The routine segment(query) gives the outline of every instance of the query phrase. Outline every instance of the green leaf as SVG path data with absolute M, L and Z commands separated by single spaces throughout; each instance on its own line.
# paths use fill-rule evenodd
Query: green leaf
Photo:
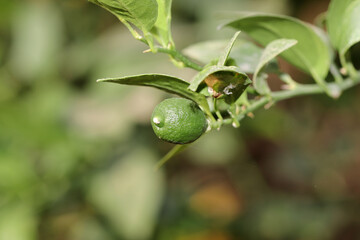
M 230 22 L 225 25 L 245 32 L 255 40 L 264 46 L 277 39 L 282 38 L 294 39 L 298 41 L 298 44 L 281 55 L 281 56 L 295 66 L 312 75 L 316 82 L 325 88 L 324 79 L 328 72 L 330 64 L 330 57 L 328 47 L 323 41 L 309 25 L 294 18 L 283 16 L 250 13 L 242 14 L 239 19 Z
M 258 65 L 254 74 L 253 79 L 254 88 L 261 94 L 266 94 L 270 93 L 270 90 L 263 77 L 259 78 L 258 77 L 258 76 L 260 72 L 263 68 L 266 65 L 273 59 L 280 54 L 285 51 L 297 44 L 297 41 L 292 39 L 277 39 L 268 44 L 265 49 L 261 57 Z M 264 82 L 264 83 L 261 84 L 260 82 L 263 78 Z
M 231 50 L 232 49 L 235 42 L 237 38 L 240 33 L 240 31 L 236 32 L 226 47 L 223 53 L 220 57 L 218 61 L 218 66 L 225 66 L 225 64 L 230 54 Z
M 11 11 L 13 14 L 13 25 L 11 33 L 12 44 L 9 53 L 9 66 L 17 78 L 24 80 L 37 79 L 44 74 L 47 74 L 50 69 L 56 68 L 56 62 L 52 59 L 62 51 L 63 51 L 64 29 L 63 17 L 59 8 L 53 1 L 38 5 L 28 1 L 25 1 L 17 11 Z M 4 54 L 1 58 L 5 57 L 4 60 L 7 58 Z
M 204 82 L 206 83 L 208 87 L 214 91 L 214 98 L 222 95 L 226 102 L 230 104 L 234 102 L 238 99 L 248 86 L 251 82 L 247 75 L 234 66 L 209 66 L 202 71 L 198 73 L 192 81 L 188 88 L 192 91 L 196 91 L 201 83 Z
M 261 56 L 263 50 L 251 42 L 245 40 L 240 38 L 235 42 L 232 50 L 230 53 L 229 58 L 235 61 L 236 66 L 243 72 L 248 73 L 254 73 L 255 70 Z M 207 64 L 212 61 L 218 61 L 225 48 L 229 41 L 223 40 L 211 40 L 197 43 L 190 46 L 184 49 L 183 52 L 185 55 L 203 64 Z
M 212 116 L 206 99 L 203 95 L 188 89 L 189 83 L 185 81 L 175 77 L 166 75 L 158 74 L 145 74 L 141 75 L 130 76 L 117 78 L 106 78 L 97 80 L 97 82 L 110 82 L 127 85 L 147 86 L 156 88 L 171 93 L 176 94 L 182 97 L 187 98 L 197 103 L 201 107 L 202 107 L 205 113 Z
M 327 27 L 331 42 L 339 52 L 343 55 L 348 51 L 350 47 L 360 41 L 360 0 L 332 0 L 329 6 L 327 17 Z
M 144 0 L 140 1 L 136 0 L 88 0 L 102 7 L 107 10 L 113 14 L 127 27 L 135 38 L 141 39 L 141 36 L 131 27 L 130 23 L 134 25 L 142 31 L 147 42 L 153 50 L 153 40 L 150 31 L 153 27 L 157 19 L 158 11 L 158 5 L 156 0 Z
M 324 29 L 314 25 L 310 25 L 310 26 L 314 32 L 318 35 L 327 46 L 331 64 L 334 60 L 335 54 L 335 52 L 332 45 L 328 34 Z
M 158 6 L 158 14 L 156 22 L 154 26 L 151 31 L 157 38 L 160 43 L 161 43 L 163 47 L 168 47 L 168 45 L 174 46 L 174 43 L 172 38 L 171 29 L 171 10 L 172 0 L 157 0 Z
M 360 41 L 360 24 L 359 26 L 360 18 L 360 0 L 333 0 L 329 7 L 327 18 L 327 27 L 330 39 L 335 48 L 339 51 L 340 59 L 342 66 L 346 68 L 350 76 L 354 77 L 358 74 L 351 62 L 347 61 L 346 54 L 351 47 Z

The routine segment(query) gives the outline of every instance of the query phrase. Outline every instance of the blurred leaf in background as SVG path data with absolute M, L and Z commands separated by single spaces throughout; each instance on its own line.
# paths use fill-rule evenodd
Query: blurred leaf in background
M 105 171 L 94 177 L 92 184 L 90 186 L 89 199 L 108 219 L 115 230 L 126 239 L 148 239 L 151 237 L 158 213 L 162 201 L 163 189 L 163 180 L 159 174 L 153 170 L 156 162 L 157 158 L 151 151 L 147 150 L 137 149 L 137 151 L 126 156 L 108 171 Z
M 18 78 L 25 79 L 32 79 L 46 75 L 50 71 L 55 70 L 59 63 L 58 52 L 59 54 L 64 40 L 63 29 L 63 23 L 60 10 L 55 4 L 44 2 L 35 2 L 25 2 L 17 8 L 12 17 L 14 19 L 12 23 L 12 36 L 13 38 L 10 55 L 10 67 L 12 71 Z

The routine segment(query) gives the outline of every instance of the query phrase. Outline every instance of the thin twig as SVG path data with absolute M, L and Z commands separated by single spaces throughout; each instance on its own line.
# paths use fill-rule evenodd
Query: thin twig
M 183 63 L 185 67 L 188 67 L 193 69 L 199 71 L 203 70 L 203 67 L 195 63 L 185 56 L 176 50 L 166 48 L 158 47 L 156 50 L 159 52 L 165 53 L 171 56 L 172 57 L 176 60 Z

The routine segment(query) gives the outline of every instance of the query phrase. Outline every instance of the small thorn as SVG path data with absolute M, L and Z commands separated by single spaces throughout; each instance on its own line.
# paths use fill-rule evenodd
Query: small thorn
M 235 128 L 239 128 L 240 126 L 241 125 L 237 122 L 232 122 L 232 126 Z
M 270 108 L 273 104 L 273 102 L 269 102 L 269 103 L 264 106 L 264 107 L 266 110 Z
M 341 67 L 340 72 L 342 75 L 347 75 L 347 71 L 346 68 L 342 68 Z
M 284 90 L 293 90 L 295 87 L 295 85 L 285 84 L 283 85 L 281 85 L 281 89 Z
M 236 104 L 235 113 L 237 115 L 241 114 L 240 113 L 240 107 L 237 105 Z
M 246 115 L 249 117 L 253 119 L 255 116 L 252 112 L 250 112 Z
M 148 53 L 153 51 L 150 49 L 146 49 L 148 50 L 144 50 L 143 53 Z

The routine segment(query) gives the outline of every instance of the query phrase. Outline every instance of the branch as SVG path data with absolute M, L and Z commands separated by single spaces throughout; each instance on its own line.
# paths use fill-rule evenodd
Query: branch
M 319 94 L 325 93 L 322 87 L 316 84 L 310 84 L 306 85 L 297 85 L 294 89 L 281 91 L 271 92 L 268 96 L 264 96 L 257 100 L 255 100 L 242 112 L 236 117 L 240 121 L 245 115 L 254 111 L 268 104 L 295 97 L 300 96 Z M 347 78 L 342 82 L 337 84 L 333 83 L 326 84 L 331 90 L 337 88 L 341 92 L 351 88 L 359 84 L 360 84 L 360 76 L 358 75 L 356 79 Z M 223 120 L 222 124 L 232 124 L 233 119 L 230 118 Z
M 176 50 L 166 48 L 158 47 L 156 50 L 159 52 L 165 53 L 169 55 L 174 59 L 177 61 L 181 62 L 186 67 L 188 67 L 198 71 L 202 71 L 203 69 L 203 67 L 195 63 L 185 56 Z

